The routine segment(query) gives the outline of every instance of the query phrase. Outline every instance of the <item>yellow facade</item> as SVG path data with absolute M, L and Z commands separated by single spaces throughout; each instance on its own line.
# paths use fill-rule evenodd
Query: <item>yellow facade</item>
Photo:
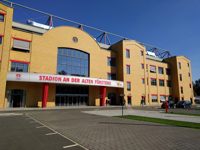
M 89 54 L 89 78 L 107 79 L 108 73 L 116 74 L 116 80 L 124 82 L 124 88 L 106 87 L 106 95 L 107 99 L 110 92 L 115 95 L 116 105 L 120 105 L 119 96 L 123 95 L 127 105 L 137 106 L 141 105 L 141 99 L 144 97 L 146 105 L 160 105 L 160 96 L 165 96 L 180 100 L 183 99 L 193 100 L 193 88 L 188 86 L 192 83 L 191 65 L 189 60 L 183 56 L 172 57 L 162 60 L 158 60 L 146 56 L 146 48 L 135 41 L 131 40 L 123 40 L 106 48 L 102 46 L 91 36 L 83 30 L 77 28 L 66 26 L 57 27 L 47 31 L 43 29 L 44 33 L 39 33 L 33 32 L 31 27 L 28 31 L 29 26 L 21 24 L 18 26 L 14 26 L 12 21 L 13 13 L 13 9 L 5 6 L 0 3 L 0 11 L 5 12 L 5 18 L 3 22 L 0 22 L 0 35 L 3 35 L 3 41 L 0 47 L 0 108 L 9 107 L 9 98 L 10 100 L 9 92 L 14 89 L 20 89 L 26 91 L 24 104 L 23 107 L 34 107 L 41 106 L 42 97 L 43 83 L 9 81 L 7 81 L 7 77 L 11 70 L 11 65 L 12 61 L 19 62 L 26 62 L 28 65 L 28 73 L 57 75 L 57 62 L 58 48 L 69 48 L 83 51 Z M 88 105 L 100 105 L 101 94 L 100 93 L 100 86 L 89 86 L 89 93 Z M 28 51 L 13 50 L 14 39 L 19 39 L 31 42 L 30 43 L 30 50 Z M 49 107 L 54 107 L 56 99 L 56 84 L 50 83 L 49 86 L 49 91 L 47 105 Z M 111 57 L 116 59 L 116 66 L 113 67 L 108 65 L 107 60 Z M 151 79 L 153 78 L 157 79 L 157 86 L 151 86 Z M 156 73 L 150 73 L 150 66 L 156 66 Z M 162 67 L 164 71 L 164 74 L 158 74 L 158 67 Z M 152 102 L 152 95 L 157 95 L 157 102 Z M 130 52 L 130 58 L 125 57 L 127 48 Z M 127 91 L 127 82 L 131 83 L 131 90 Z M 130 66 L 130 74 L 127 74 L 126 69 L 127 65 Z M 171 70 L 171 75 L 166 75 L 166 70 L 167 68 Z M 159 86 L 159 80 L 164 80 L 164 86 Z M 172 82 L 172 86 L 168 87 L 166 83 L 168 80 Z M 179 74 L 182 74 L 183 79 L 179 82 Z M 179 61 L 182 64 L 181 69 L 178 68 Z M 180 92 L 180 87 L 183 87 L 183 93 Z M 74 42 L 74 38 L 78 38 L 78 41 Z M 131 102 L 127 102 L 129 97 Z M 142 68 L 142 63 L 145 68 Z M 142 81 L 144 78 L 144 84 Z

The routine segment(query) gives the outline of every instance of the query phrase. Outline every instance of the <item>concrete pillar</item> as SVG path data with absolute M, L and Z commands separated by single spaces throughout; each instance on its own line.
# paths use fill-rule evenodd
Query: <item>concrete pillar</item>
M 100 97 L 101 95 L 100 100 L 100 106 L 105 106 L 105 103 L 106 99 L 105 101 L 106 95 L 106 87 L 102 86 L 101 88 L 100 86 Z

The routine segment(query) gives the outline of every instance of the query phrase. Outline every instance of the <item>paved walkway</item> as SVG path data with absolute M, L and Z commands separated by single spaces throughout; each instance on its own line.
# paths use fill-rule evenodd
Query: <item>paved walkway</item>
M 81 145 L 91 150 L 148 150 L 186 150 L 190 149 L 195 150 L 200 150 L 200 146 L 199 141 L 200 137 L 200 133 L 198 129 L 194 129 L 164 125 L 153 123 L 126 119 L 115 117 L 98 116 L 92 114 L 82 113 L 85 111 L 94 110 L 98 109 L 86 109 L 69 109 L 47 110 L 12 112 L 2 112 L 0 118 L 0 140 L 0 148 L 8 150 L 15 150 L 17 149 L 22 150 L 31 149 L 38 150 L 38 148 L 58 150 L 62 149 L 66 145 L 66 150 L 72 150 L 74 144 L 62 138 L 57 134 L 50 133 L 53 131 L 59 133 Z M 74 145 L 73 150 L 77 150 L 81 148 Z M 33 119 L 27 118 L 28 115 Z M 52 131 L 47 130 L 52 128 Z M 67 145 L 70 145 L 69 149 Z
M 135 110 L 131 108 L 129 108 L 124 110 L 124 115 L 133 115 L 149 117 L 158 118 L 174 120 L 183 121 L 198 123 L 200 123 L 200 116 L 193 116 L 183 115 L 164 113 L 164 111 L 153 111 L 139 110 Z M 118 109 L 119 110 L 98 110 L 88 111 L 84 111 L 84 113 L 92 114 L 96 115 L 105 116 L 118 116 L 122 115 L 122 110 Z

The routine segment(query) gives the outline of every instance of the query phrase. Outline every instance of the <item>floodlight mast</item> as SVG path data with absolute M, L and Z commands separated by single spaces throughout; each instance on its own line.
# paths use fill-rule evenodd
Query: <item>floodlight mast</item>
M 76 25 L 82 30 L 85 28 L 91 29 L 102 33 L 96 38 L 98 42 L 102 42 L 105 44 L 111 45 L 111 43 L 108 35 L 111 35 L 118 38 L 125 40 L 131 40 L 131 38 L 128 38 L 117 34 L 100 29 L 95 27 L 83 24 L 79 22 L 74 21 L 69 19 L 63 18 L 53 14 L 49 13 L 33 8 L 20 4 L 6 0 L 1 0 L 2 2 L 7 3 L 10 7 L 14 7 L 14 5 L 22 8 L 34 11 L 47 16 L 49 17 L 48 22 L 48 24 L 52 29 L 53 25 L 53 18 L 54 18 L 67 22 L 72 23 Z M 134 40 L 135 41 L 140 44 L 146 47 L 151 47 L 152 51 L 153 49 L 155 50 L 156 48 L 156 55 L 161 58 L 167 58 L 171 56 L 170 52 L 169 51 L 158 47 L 153 45 L 141 42 Z

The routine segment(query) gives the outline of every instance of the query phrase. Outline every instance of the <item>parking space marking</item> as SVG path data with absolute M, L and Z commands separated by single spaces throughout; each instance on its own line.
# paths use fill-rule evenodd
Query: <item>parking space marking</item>
M 50 133 L 44 134 L 48 136 L 49 135 L 53 135 L 58 133 L 55 132 Z
M 35 127 L 38 128 L 44 128 L 46 126 L 37 126 L 39 127 Z
M 24 114 L 20 113 L 0 113 L 0 116 L 7 116 L 5 117 L 12 116 L 20 116 Z
M 81 145 L 71 139 L 67 137 L 61 133 L 58 132 L 50 127 L 46 125 L 40 121 L 31 116 L 32 115 L 24 114 L 28 117 L 29 117 L 37 123 L 42 124 L 40 125 L 44 126 L 52 131 L 52 132 L 57 134 L 70 141 L 76 144 L 70 146 L 72 146 L 72 147 L 76 146 L 80 146 L 82 148 L 86 150 L 88 150 L 88 149 Z M 67 148 L 69 148 L 68 146 Z
M 74 145 L 63 146 L 63 150 L 64 149 L 72 147 L 78 146 L 78 144 L 72 144 Z

